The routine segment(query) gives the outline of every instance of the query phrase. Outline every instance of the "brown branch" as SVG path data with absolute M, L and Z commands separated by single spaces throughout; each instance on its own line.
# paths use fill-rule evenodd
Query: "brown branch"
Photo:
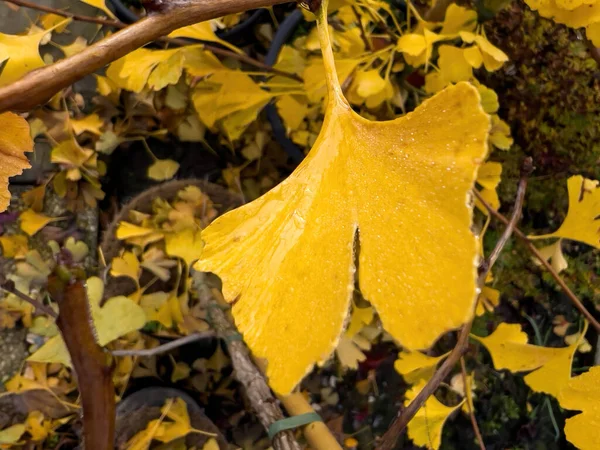
M 600 332 L 600 324 L 591 313 L 583 304 L 579 298 L 577 297 L 547 260 L 542 256 L 538 250 L 524 233 L 515 227 L 514 233 L 526 247 L 544 267 L 550 274 L 558 284 L 573 304 L 584 316 L 599 334 Z M 485 200 L 477 190 L 473 190 L 475 196 L 490 214 L 505 224 L 508 224 L 508 219 L 485 201 Z
M 383 436 L 376 450 L 393 450 L 400 435 L 408 424 L 425 402 L 437 389 L 466 351 L 468 347 L 468 339 L 475 315 L 473 310 L 472 317 L 462 328 L 454 348 L 441 366 L 408 406 L 396 417 L 389 428 Z M 484 286 L 487 276 L 493 265 L 512 234 L 521 215 L 527 183 L 527 178 L 531 169 L 531 161 L 528 157 L 523 166 L 522 175 L 518 185 L 517 194 L 511 218 L 489 257 L 482 263 L 477 282 L 479 289 Z
M 486 448 L 473 410 L 471 402 L 467 393 L 470 388 L 468 385 L 468 379 L 464 357 L 460 357 L 461 372 L 464 386 L 468 412 L 474 433 L 480 448 L 480 450 L 486 450 Z
M 28 295 L 16 289 L 14 282 L 8 281 L 0 286 L 0 289 L 12 294 L 21 299 L 32 305 L 38 312 L 42 312 L 47 315 L 55 319 L 59 316 L 53 309 L 34 299 Z
M 223 301 L 219 302 L 217 298 L 218 291 L 210 286 L 208 277 L 204 273 L 192 270 L 193 285 L 199 299 L 201 306 L 205 307 L 210 317 L 212 325 L 218 334 L 226 341 L 234 370 L 234 375 L 238 382 L 244 386 L 246 395 L 266 431 L 275 422 L 284 418 L 283 414 L 276 401 L 264 377 L 257 367 L 253 364 L 249 350 L 241 339 L 235 339 L 239 334 L 233 324 L 229 321 L 221 307 L 227 304 Z M 273 446 L 275 450 L 300 450 L 300 446 L 296 441 L 291 430 L 279 432 L 273 439 Z
M 20 6 L 44 12 L 49 13 L 76 20 L 99 24 L 101 25 L 121 28 L 125 26 L 121 21 L 92 16 L 89 16 L 72 13 L 68 11 L 55 8 L 23 0 L 2 0 L 6 3 L 11 3 Z
M 281 70 L 270 66 L 247 55 L 239 53 L 213 45 L 207 44 L 202 44 L 204 49 L 216 54 L 234 59 L 268 72 L 302 82 L 304 81 L 299 75 Z M 130 25 L 117 20 L 113 20 L 95 17 L 79 15 L 62 10 L 46 6 L 34 4 L 24 0 L 2 0 L 4 1 L 37 10 L 47 12 L 76 20 L 94 23 L 123 29 Z M 182 39 L 163 37 L 156 40 L 183 46 L 191 44 L 187 41 Z
M 200 340 L 213 338 L 216 335 L 211 331 L 206 331 L 204 332 L 194 333 L 184 337 L 176 339 L 163 345 L 148 349 L 135 349 L 115 350 L 111 352 L 112 355 L 118 357 L 127 356 L 148 357 L 166 353 L 180 347 Z
M 285 0 L 181 0 L 168 3 L 164 12 L 150 15 L 106 38 L 88 47 L 79 53 L 29 73 L 20 79 L 0 89 L 0 113 L 9 110 L 27 111 L 49 99 L 62 89 L 67 87 L 85 76 L 122 57 L 134 50 L 179 28 L 212 19 L 253 9 L 285 3 Z
M 115 414 L 115 393 L 112 378 L 111 367 L 108 363 L 108 356 L 96 341 L 85 287 L 83 281 L 67 282 L 54 275 L 49 278 L 48 289 L 52 298 L 59 304 L 60 312 L 57 320 L 57 324 L 69 352 L 78 382 L 83 414 L 83 427 L 84 445 L 86 450 L 114 450 Z

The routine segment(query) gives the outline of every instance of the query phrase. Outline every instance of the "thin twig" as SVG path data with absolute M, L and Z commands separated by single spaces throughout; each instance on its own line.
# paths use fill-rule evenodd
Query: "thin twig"
M 126 25 L 119 21 L 100 17 L 82 15 L 59 9 L 23 0 L 2 0 L 6 3 L 11 3 L 16 5 L 57 15 L 75 20 L 99 24 L 101 25 L 122 28 Z
M 584 316 L 599 334 L 600 332 L 600 324 L 590 312 L 586 308 L 581 301 L 573 292 L 548 261 L 542 256 L 538 250 L 524 233 L 515 227 L 514 233 L 550 274 L 558 284 L 573 304 Z M 485 200 L 477 190 L 473 190 L 474 195 L 489 213 L 502 222 L 508 224 L 508 219 L 485 201 Z
M 37 4 L 24 0 L 2 0 L 2 1 L 53 14 L 81 21 L 100 24 L 121 29 L 130 26 L 122 21 L 75 14 L 64 10 Z M 302 82 L 304 81 L 299 75 L 281 70 L 268 65 L 245 54 L 236 52 L 213 45 L 203 43 L 203 48 L 208 51 L 225 57 L 229 57 L 260 69 L 264 71 Z M 156 39 L 160 41 L 181 46 L 190 45 L 190 42 L 183 39 L 164 37 Z
M 474 310 L 471 318 L 462 328 L 454 348 L 448 357 L 424 387 L 413 400 L 396 418 L 383 436 L 376 450 L 390 450 L 394 449 L 398 438 L 408 424 L 425 402 L 436 390 L 466 351 L 468 347 L 468 339 L 475 315 Z M 527 183 L 527 178 L 531 168 L 531 161 L 529 157 L 523 165 L 522 175 L 518 185 L 517 194 L 511 218 L 489 257 L 483 263 L 476 283 L 479 288 L 483 288 L 488 274 L 500 253 L 512 234 L 521 215 Z
M 468 394 L 470 387 L 468 384 L 468 379 L 464 357 L 460 358 L 461 371 L 465 392 L 467 407 L 473 430 L 479 445 L 480 450 L 486 450 L 486 449 L 473 409 L 471 401 L 473 399 Z
M 59 318 L 58 317 L 58 313 L 51 308 L 36 300 L 24 293 L 16 289 L 13 282 L 9 281 L 1 285 L 0 289 L 6 292 L 10 293 L 27 302 L 33 306 L 37 310 L 42 312 L 55 319 Z
M 265 379 L 259 370 L 253 363 L 249 351 L 235 327 L 229 320 L 221 308 L 222 306 L 216 297 L 217 293 L 209 284 L 209 279 L 204 273 L 193 270 L 192 274 L 193 286 L 198 296 L 200 305 L 206 308 L 211 323 L 218 335 L 224 339 L 227 344 L 234 370 L 234 375 L 237 380 L 244 388 L 246 395 L 257 415 L 261 423 L 266 430 L 276 421 L 282 420 L 284 416 Z M 292 430 L 278 432 L 273 439 L 273 449 L 278 450 L 300 450 L 300 446 L 295 439 Z
M 148 357 L 166 353 L 182 346 L 201 340 L 216 337 L 213 331 L 206 331 L 204 332 L 194 333 L 184 337 L 176 339 L 163 345 L 148 349 L 137 349 L 115 350 L 111 352 L 112 355 L 117 357 L 126 356 Z

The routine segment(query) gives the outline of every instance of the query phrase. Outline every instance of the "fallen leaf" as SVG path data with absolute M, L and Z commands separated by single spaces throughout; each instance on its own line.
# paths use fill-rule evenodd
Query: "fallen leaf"
M 449 353 L 435 357 L 427 355 L 417 351 L 411 352 L 403 350 L 398 355 L 398 359 L 395 361 L 394 366 L 395 370 L 402 375 L 406 382 L 410 384 L 414 384 L 421 380 L 428 381 L 435 371 L 437 364 L 444 359 Z
M 553 269 L 558 273 L 562 272 L 564 270 L 568 267 L 568 263 L 566 260 L 562 251 L 562 239 L 559 239 L 554 243 L 544 247 L 538 249 L 541 256 L 547 261 L 549 261 Z M 537 258 L 533 258 L 535 265 L 541 265 Z
M 139 260 L 135 254 L 129 251 L 125 251 L 122 256 L 116 257 L 112 259 L 110 274 L 114 277 L 118 277 L 122 276 L 129 277 L 137 283 L 141 272 Z
M 0 115 L 0 124 L 1 122 L 0 132 L 0 212 L 5 211 L 9 204 L 10 200 L 10 194 L 8 187 L 9 177 L 21 174 L 23 170 L 31 167 L 25 153 L 33 150 L 33 141 L 30 134 L 29 125 L 26 120 L 16 114 L 10 112 L 6 112 Z
M 390 122 L 370 122 L 354 112 L 344 97 L 337 78 L 325 20 L 319 22 L 330 97 L 323 126 L 314 148 L 290 177 L 262 197 L 215 220 L 202 234 L 205 248 L 196 269 L 217 274 L 223 282 L 224 297 L 233 304 L 235 321 L 255 357 L 267 359 L 266 373 L 273 389 L 281 394 L 289 393 L 315 363 L 325 360 L 337 346 L 347 316 L 355 278 L 355 255 L 358 259 L 358 283 L 363 294 L 379 314 L 385 329 L 408 349 L 429 348 L 442 333 L 458 327 L 472 315 L 475 296 L 477 241 L 470 230 L 472 210 L 467 201 L 480 164 L 487 153 L 487 135 L 491 121 L 481 108 L 478 90 L 466 83 L 458 83 L 424 102 L 412 113 Z M 354 254 L 355 240 L 361 245 L 359 255 Z
M 31 209 L 27 209 L 20 214 L 20 228 L 26 233 L 30 236 L 34 235 L 52 221 L 61 220 L 61 219 L 52 218 L 40 213 L 37 213 Z
M 148 177 L 154 180 L 159 181 L 163 181 L 172 179 L 179 169 L 180 165 L 175 161 L 168 159 L 157 159 L 148 169 L 147 173 Z
M 177 232 L 165 235 L 165 250 L 169 256 L 181 258 L 186 264 L 188 268 L 191 267 L 191 264 L 200 258 L 204 244 L 201 238 L 201 229 L 194 230 L 191 227 Z
M 16 424 L 4 429 L 0 431 L 0 444 L 16 444 L 25 432 L 26 428 L 24 424 Z

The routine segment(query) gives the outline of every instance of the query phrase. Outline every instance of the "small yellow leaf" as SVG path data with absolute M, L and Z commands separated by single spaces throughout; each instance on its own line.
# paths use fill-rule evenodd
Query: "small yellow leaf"
M 554 243 L 544 247 L 538 249 L 539 253 L 545 260 L 550 262 L 553 269 L 558 273 L 562 272 L 564 270 L 568 267 L 568 263 L 565 258 L 562 251 L 562 239 L 559 239 Z M 541 263 L 536 259 L 538 258 L 533 258 L 535 264 L 540 265 Z
M 478 46 L 484 66 L 489 71 L 493 71 L 497 70 L 508 60 L 508 56 L 502 51 L 489 42 L 484 36 L 475 34 L 467 31 L 461 31 L 459 34 L 462 40 L 467 43 L 474 43 Z M 477 58 L 473 58 L 474 61 Z
M 40 213 L 36 213 L 31 209 L 27 209 L 20 214 L 20 228 L 26 233 L 30 236 L 34 235 L 43 228 L 49 223 L 53 221 L 60 220 L 58 219 L 46 216 Z
M 463 7 L 453 3 L 448 6 L 440 34 L 454 34 L 460 31 L 474 31 L 477 25 L 477 11 Z
M 111 267 L 110 274 L 115 277 L 125 276 L 131 278 L 137 283 L 140 275 L 140 266 L 139 261 L 136 255 L 131 252 L 125 251 L 122 256 L 114 258 L 111 263 Z
M 277 100 L 276 105 L 278 111 L 288 131 L 295 130 L 299 128 L 303 122 L 309 110 L 307 105 L 296 100 L 294 96 L 288 95 L 283 95 Z
M 177 29 L 169 34 L 170 38 L 185 37 L 195 39 L 202 41 L 217 42 L 233 51 L 237 53 L 241 53 L 241 50 L 228 42 L 217 37 L 213 28 L 213 21 L 204 21 L 196 24 Z
M 439 402 L 433 394 L 426 401 L 407 426 L 409 438 L 418 446 L 426 447 L 428 449 L 436 450 L 440 448 L 443 428 L 446 421 L 452 413 L 462 406 L 465 400 L 453 407 L 449 407 Z M 425 386 L 425 381 L 421 381 L 418 385 L 413 386 L 406 394 L 405 406 L 407 406 Z
M 92 6 L 95 8 L 99 9 L 105 13 L 109 17 L 113 19 L 117 18 L 116 17 L 112 12 L 106 5 L 105 0 L 81 0 L 82 2 Z
M 180 165 L 175 161 L 168 159 L 159 159 L 154 162 L 148 169 L 147 173 L 148 177 L 154 180 L 159 181 L 163 181 L 167 180 L 172 179 L 179 169 Z
M 361 292 L 377 311 L 385 329 L 409 349 L 429 348 L 441 334 L 461 325 L 473 314 L 478 243 L 470 230 L 472 211 L 466 201 L 482 160 L 486 156 L 489 118 L 482 110 L 477 89 L 465 82 L 452 86 L 422 103 L 413 113 L 392 121 L 372 123 L 356 114 L 345 99 L 337 77 L 324 16 L 318 20 L 329 92 L 325 120 L 315 146 L 293 174 L 264 196 L 216 219 L 201 233 L 206 247 L 195 269 L 215 273 L 222 279 L 224 297 L 234 304 L 232 310 L 236 323 L 254 355 L 268 361 L 266 372 L 272 388 L 280 394 L 289 393 L 315 363 L 325 360 L 337 346 L 349 309 L 356 273 Z M 353 254 L 357 239 L 361 252 Z
M 28 244 L 28 237 L 21 235 L 2 235 L 0 238 L 0 244 L 2 247 L 2 254 L 5 258 L 9 258 L 22 257 L 27 253 L 29 249 Z
M 574 240 L 582 242 L 594 247 L 600 248 L 600 187 L 598 181 L 586 179 L 579 175 L 569 178 L 567 183 L 569 198 L 569 205 L 567 214 L 562 224 L 556 232 L 547 235 L 539 236 L 529 236 L 530 238 L 539 239 L 551 237 L 560 237 Z
M 560 392 L 558 399 L 561 406 L 566 409 L 582 411 L 582 413 L 567 419 L 564 430 L 567 440 L 579 449 L 584 450 L 597 450 L 600 446 L 600 434 L 597 432 L 600 427 L 600 414 L 598 408 L 598 404 L 600 401 L 600 367 L 591 367 L 589 371 L 576 377 L 570 379 Z
M 168 255 L 172 257 L 178 257 L 184 260 L 184 261 L 189 268 L 193 262 L 200 258 L 203 247 L 203 242 L 201 238 L 201 230 L 196 230 L 188 228 L 175 233 L 165 235 L 165 249 Z
M 204 445 L 202 448 L 202 450 L 220 450 L 220 447 L 218 443 L 215 438 L 210 438 Z
M 71 367 L 71 358 L 61 335 L 57 335 L 52 337 L 26 360 L 30 361 L 44 363 L 59 363 L 64 365 L 67 367 Z
M 29 152 L 33 150 L 33 141 L 30 134 L 29 125 L 25 119 L 16 114 L 9 112 L 0 114 L 0 157 L 0 212 L 5 211 L 9 204 L 10 200 L 10 194 L 8 187 L 9 177 L 21 174 L 23 170 L 31 167 L 27 158 L 24 153 Z
M 24 424 L 17 424 L 6 428 L 0 431 L 0 444 L 16 444 L 25 432 L 26 428 Z
M 101 135 L 103 133 L 99 130 L 104 126 L 104 121 L 95 113 L 93 113 L 81 119 L 71 119 L 70 122 L 71 125 L 75 134 L 78 135 L 86 131 L 90 132 L 97 135 Z
M 500 183 L 501 179 L 502 169 L 502 164 L 495 162 L 490 162 L 486 162 L 480 167 L 477 178 L 477 183 L 486 189 L 495 190 Z
M 338 358 L 343 367 L 355 370 L 358 369 L 358 363 L 366 360 L 366 356 L 357 345 L 355 345 L 353 341 L 345 335 L 340 338 L 340 339 L 335 351 Z
M 143 227 L 129 223 L 128 222 L 123 221 L 119 223 L 116 233 L 117 239 L 121 240 L 125 240 L 130 238 L 146 236 L 157 232 L 155 229 Z
M 444 359 L 448 354 L 441 355 L 436 357 L 426 355 L 418 351 L 410 352 L 403 350 L 398 355 L 398 359 L 395 361 L 394 366 L 395 370 L 402 375 L 406 382 L 410 384 L 414 384 L 421 380 L 428 381 L 435 371 L 437 364 Z
M 480 337 L 473 335 L 471 337 L 477 340 L 486 347 L 492 358 L 495 368 L 499 370 L 506 369 L 512 372 L 526 371 L 536 369 L 561 354 L 562 348 L 551 348 L 527 344 L 528 339 L 527 334 L 522 331 L 520 324 L 514 324 L 500 323 L 494 332 L 487 337 Z

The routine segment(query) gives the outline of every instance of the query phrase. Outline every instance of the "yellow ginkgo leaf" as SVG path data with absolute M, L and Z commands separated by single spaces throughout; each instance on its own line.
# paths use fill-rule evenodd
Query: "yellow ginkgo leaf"
M 571 378 L 571 370 L 573 358 L 581 343 L 587 330 L 587 321 L 585 327 L 573 343 L 567 347 L 555 349 L 556 354 L 541 367 L 523 378 L 526 383 L 534 392 L 542 392 L 557 397 L 561 391 Z
M 501 50 L 489 42 L 484 36 L 475 34 L 467 31 L 461 31 L 459 33 L 462 40 L 467 43 L 475 43 L 480 53 L 480 58 L 476 54 L 476 50 L 471 50 L 472 53 L 468 56 L 465 56 L 469 62 L 476 62 L 481 59 L 487 71 L 494 71 L 499 69 L 508 60 L 508 56 Z
M 123 221 L 119 223 L 116 234 L 117 239 L 122 240 L 128 239 L 130 238 L 141 237 L 156 233 L 157 230 L 151 228 L 143 227 L 126 222 Z
M 271 94 L 261 88 L 247 75 L 240 71 L 223 71 L 213 74 L 208 80 L 198 83 L 192 95 L 192 101 L 200 119 L 207 127 L 213 128 L 218 120 L 222 119 L 231 114 L 254 107 L 262 108 L 271 99 Z
M 429 380 L 435 371 L 437 364 L 447 356 L 448 354 L 441 355 L 436 357 L 426 355 L 418 351 L 410 352 L 403 350 L 398 354 L 398 358 L 393 365 L 397 372 L 401 374 L 408 384 L 413 384 L 421 380 Z
M 579 175 L 569 178 L 567 183 L 569 199 L 569 203 L 567 215 L 558 230 L 550 234 L 538 236 L 528 236 L 533 239 L 540 239 L 552 237 L 559 237 L 579 241 L 600 249 L 600 187 L 598 181 L 587 179 Z
M 27 209 L 20 214 L 20 228 L 26 233 L 30 236 L 32 236 L 42 229 L 49 223 L 53 221 L 62 220 L 46 216 L 43 214 L 34 212 L 32 209 Z
M 17 424 L 6 428 L 0 431 L 0 444 L 6 444 L 8 445 L 17 443 L 26 430 L 26 426 L 23 424 Z
M 30 134 L 29 125 L 25 119 L 16 114 L 10 112 L 6 112 L 0 115 L 0 212 L 5 211 L 9 204 L 10 200 L 10 194 L 8 187 L 9 177 L 21 174 L 24 169 L 31 167 L 25 153 L 33 150 L 33 141 Z
M 453 407 L 449 407 L 443 404 L 432 395 L 426 401 L 413 418 L 408 424 L 408 437 L 418 446 L 433 450 L 440 449 L 443 428 L 446 421 L 452 413 L 461 407 L 465 400 Z M 416 385 L 406 393 L 405 407 L 418 395 L 418 393 L 425 387 L 426 381 L 422 381 Z
M 490 354 L 495 368 L 499 370 L 506 369 L 512 372 L 527 371 L 537 369 L 559 355 L 563 349 L 559 348 L 550 348 L 528 344 L 528 339 L 527 334 L 522 331 L 520 324 L 514 324 L 500 323 L 494 332 L 486 337 L 480 337 L 473 335 L 470 336 L 477 340 L 486 347 Z
M 101 135 L 102 133 L 100 129 L 104 126 L 104 122 L 95 112 L 89 115 L 80 119 L 71 119 L 70 123 L 74 133 L 78 135 L 86 131 L 90 132 L 97 135 Z
M 129 251 L 125 251 L 122 256 L 116 257 L 112 259 L 110 274 L 115 277 L 125 276 L 131 278 L 137 283 L 140 275 L 140 264 L 138 259 L 136 255 Z
M 6 61 L 4 66 L 0 75 L 0 86 L 5 85 L 17 80 L 27 73 L 45 65 L 45 64 L 39 53 L 39 47 L 43 39 L 48 35 L 51 30 L 69 22 L 72 19 L 65 19 L 47 30 L 41 30 L 28 35 L 11 35 L 0 33 L 0 61 Z
M 454 34 L 460 31 L 474 31 L 477 25 L 477 13 L 475 10 L 466 8 L 453 3 L 448 6 L 446 11 L 444 20 L 440 34 Z
M 202 257 L 194 268 L 215 273 L 222 279 L 224 296 L 233 306 L 234 319 L 254 355 L 268 362 L 266 372 L 272 387 L 281 394 L 289 393 L 316 362 L 327 359 L 340 339 L 354 288 L 356 256 L 358 261 L 358 283 L 363 295 L 378 312 L 385 329 L 409 349 L 429 348 L 442 333 L 462 325 L 473 314 L 478 243 L 470 230 L 472 212 L 468 199 L 478 168 L 486 154 L 489 117 L 482 111 L 477 90 L 467 83 L 456 84 L 421 104 L 412 114 L 389 122 L 370 122 L 354 112 L 344 97 L 336 73 L 325 18 L 318 21 L 330 96 L 322 129 L 314 148 L 290 177 L 260 198 L 215 220 L 201 234 L 205 244 Z M 361 249 L 355 256 L 355 245 Z
M 600 22 L 600 2 L 593 0 L 584 1 L 578 0 L 573 2 L 556 0 L 527 0 L 526 3 L 532 9 L 537 11 L 541 16 L 552 19 L 557 22 L 574 28 L 585 27 L 592 24 Z M 565 7 L 567 3 L 571 3 L 575 8 Z
M 163 181 L 168 180 L 173 178 L 179 169 L 180 165 L 176 161 L 169 159 L 157 159 L 148 169 L 147 173 L 148 177 L 154 180 L 159 181 Z
M 570 418 L 566 420 L 564 431 L 567 439 L 580 450 L 595 450 L 600 448 L 600 435 L 598 432 L 600 425 L 600 413 L 598 409 L 598 404 L 600 401 L 600 367 L 597 366 L 592 368 L 587 372 L 571 379 L 561 391 L 558 397 L 559 402 L 562 407 L 568 409 L 581 411 L 582 413 Z
M 27 236 L 21 235 L 2 235 L 0 238 L 0 244 L 2 247 L 2 254 L 5 258 L 9 258 L 22 257 L 29 251 L 28 240 Z
M 216 42 L 238 53 L 242 51 L 228 42 L 217 37 L 213 27 L 213 21 L 205 21 L 203 22 L 177 29 L 169 34 L 169 37 L 174 38 L 182 37 L 196 39 L 201 41 Z
M 112 11 L 106 6 L 106 4 L 105 0 L 81 0 L 82 2 L 92 6 L 103 11 L 103 12 L 107 14 L 108 17 L 112 18 L 116 18 Z
M 404 34 L 398 41 L 396 47 L 398 51 L 402 52 L 407 63 L 414 67 L 418 67 L 422 65 L 427 65 L 433 50 L 433 45 L 437 42 L 453 38 L 455 36 L 451 36 L 435 33 L 426 28 L 423 30 L 423 34 Z
M 276 102 L 276 107 L 288 131 L 299 129 L 309 111 L 308 105 L 299 101 L 294 97 L 290 95 L 282 95 Z
M 180 231 L 165 236 L 165 249 L 167 254 L 172 257 L 178 257 L 184 260 L 188 268 L 190 267 L 193 262 L 200 258 L 202 252 L 203 246 L 200 229 L 195 230 L 191 228 L 187 228 Z
M 568 263 L 566 260 L 562 251 L 562 239 L 559 239 L 554 243 L 544 247 L 538 249 L 539 252 L 544 259 L 550 262 L 553 269 L 558 273 L 562 272 L 564 270 L 568 267 Z M 534 264 L 542 264 L 534 257 Z
M 600 47 L 600 21 L 591 24 L 586 27 L 586 36 L 596 47 Z

